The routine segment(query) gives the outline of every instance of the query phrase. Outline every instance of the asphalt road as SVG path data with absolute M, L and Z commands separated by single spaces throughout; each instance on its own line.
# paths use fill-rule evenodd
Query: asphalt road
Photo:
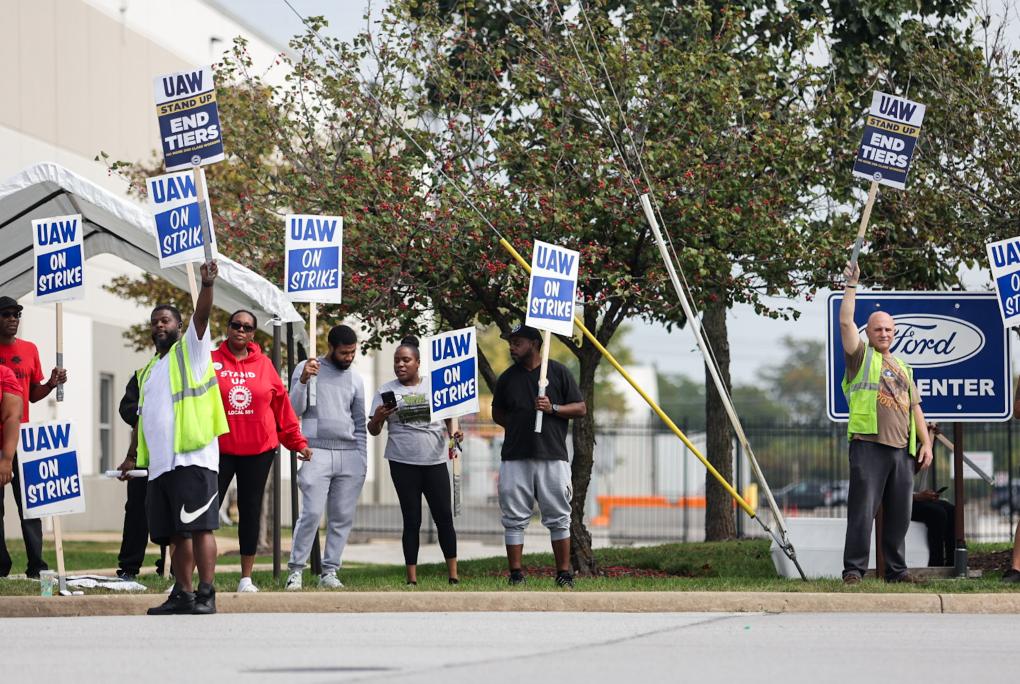
M 791 684 L 824 681 L 940 681 L 965 677 L 972 682 L 1011 681 L 1017 676 L 1016 634 L 1020 633 L 1020 615 L 806 614 L 440 613 L 378 614 L 244 614 L 153 618 L 127 617 L 0 619 L 0 668 L 4 681 L 141 682 L 354 682 L 569 682 L 628 684 L 659 681 L 710 682 L 777 681 Z

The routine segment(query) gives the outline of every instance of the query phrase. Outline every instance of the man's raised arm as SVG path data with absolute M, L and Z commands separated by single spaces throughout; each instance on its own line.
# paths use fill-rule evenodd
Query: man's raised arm
M 843 299 L 839 311 L 840 332 L 844 353 L 852 356 L 857 350 L 861 342 L 857 326 L 854 320 L 856 289 L 860 275 L 859 267 L 854 263 L 852 270 L 849 264 L 845 272 L 846 282 Z
M 213 302 L 214 285 L 218 274 L 218 266 L 215 259 L 201 265 L 201 290 L 199 294 L 191 324 L 195 327 L 196 337 L 200 339 L 204 337 L 212 310 Z

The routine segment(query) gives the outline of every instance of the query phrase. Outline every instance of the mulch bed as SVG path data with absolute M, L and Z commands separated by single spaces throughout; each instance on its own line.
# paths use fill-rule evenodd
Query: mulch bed
M 1004 572 L 1011 567 L 1012 550 L 1004 550 L 995 552 L 976 554 L 970 554 L 968 557 L 968 567 L 971 569 L 979 569 L 986 572 Z
M 680 576 L 684 577 L 694 576 L 687 574 L 673 574 L 659 570 L 624 566 L 599 566 L 596 576 L 613 579 L 618 578 L 656 578 L 660 579 Z M 526 576 L 554 579 L 556 575 L 556 569 L 552 567 L 525 566 L 523 570 Z M 508 572 L 504 570 L 489 573 L 494 576 L 508 576 Z

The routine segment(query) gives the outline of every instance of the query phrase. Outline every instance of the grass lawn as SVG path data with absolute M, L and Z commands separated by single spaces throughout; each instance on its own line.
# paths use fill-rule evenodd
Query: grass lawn
M 968 580 L 933 580 L 922 586 L 889 584 L 871 579 L 849 589 L 838 580 L 793 581 L 778 577 L 770 560 L 768 540 L 747 540 L 730 542 L 671 544 L 649 547 L 602 549 L 595 552 L 603 575 L 576 579 L 576 591 L 701 591 L 978 593 L 1015 591 L 1017 586 L 1000 583 L 1001 570 L 986 570 L 984 578 Z M 418 566 L 418 587 L 405 586 L 403 565 L 345 565 L 339 576 L 350 591 L 513 591 L 506 583 L 506 562 L 503 556 L 460 562 L 460 585 L 451 586 L 447 584 L 445 565 L 431 564 Z M 65 542 L 65 560 L 68 571 L 92 568 L 115 567 L 119 545 L 112 542 Z M 537 553 L 524 556 L 529 591 L 559 591 L 553 580 L 553 559 L 550 553 Z M 988 558 L 999 558 L 1012 547 L 1009 543 L 989 544 L 970 544 L 970 558 L 975 565 Z M 37 595 L 38 583 L 26 580 L 0 580 L 0 595 Z M 280 579 L 274 580 L 270 571 L 255 571 L 253 579 L 263 591 L 281 591 L 287 574 L 285 565 Z M 221 591 L 233 591 L 239 579 L 239 573 L 217 573 L 216 584 Z M 170 583 L 154 574 L 139 578 L 154 594 L 165 590 Z M 15 572 L 23 571 L 25 562 L 23 549 L 13 548 Z M 306 571 L 305 582 L 307 591 L 316 591 L 315 580 Z M 51 567 L 56 568 L 51 544 L 43 552 Z M 235 556 L 221 556 L 221 563 L 236 564 L 240 560 Z M 147 555 L 144 568 L 151 570 L 156 556 Z M 271 557 L 259 556 L 256 562 L 271 563 Z

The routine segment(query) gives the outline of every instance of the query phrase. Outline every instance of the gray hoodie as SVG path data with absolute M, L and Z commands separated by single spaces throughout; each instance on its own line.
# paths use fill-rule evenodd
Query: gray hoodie
M 310 447 L 337 450 L 356 450 L 367 460 L 367 438 L 364 385 L 361 376 L 353 369 L 341 370 L 327 357 L 319 357 L 320 368 L 316 383 L 316 407 L 307 406 L 308 386 L 299 382 L 306 362 L 299 363 L 294 371 L 291 382 L 290 399 L 296 414 L 301 418 L 302 430 Z

